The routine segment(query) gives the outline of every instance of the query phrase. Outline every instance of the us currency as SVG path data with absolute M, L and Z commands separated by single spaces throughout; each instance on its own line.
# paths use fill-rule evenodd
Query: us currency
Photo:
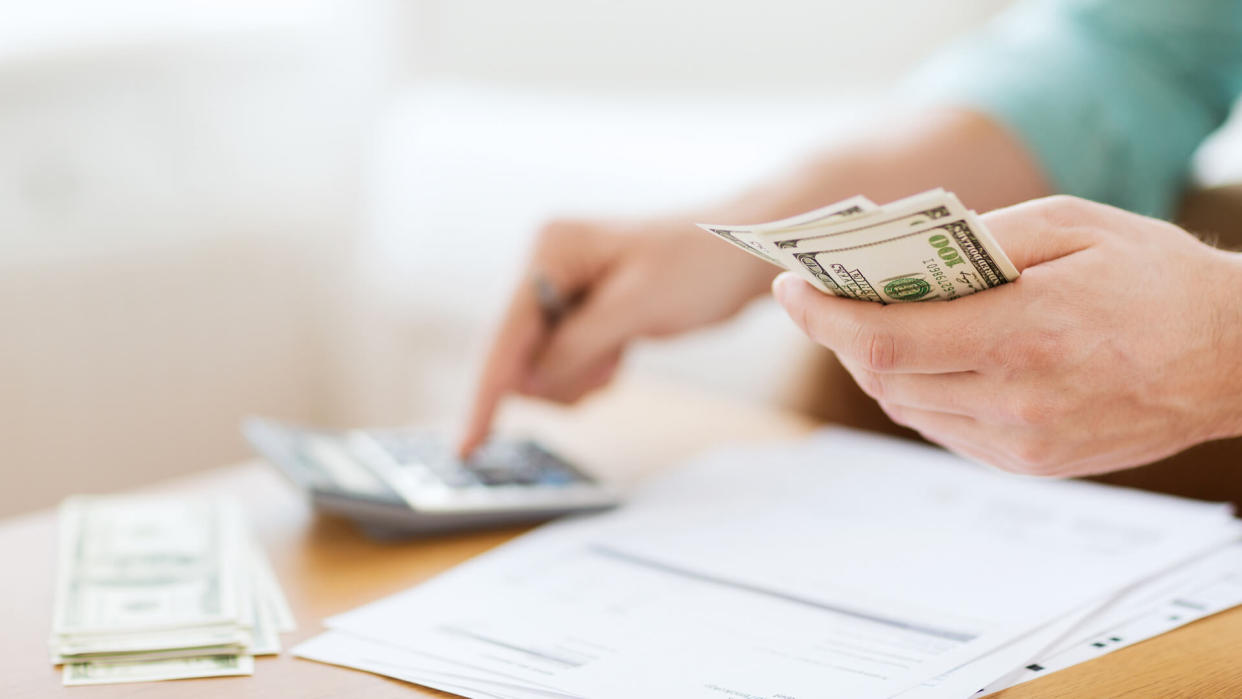
M 879 209 L 873 202 L 862 195 L 857 196 L 802 214 L 772 222 L 750 225 L 696 224 L 701 228 L 755 256 L 777 266 L 788 268 L 787 264 L 779 259 L 771 237 L 781 233 L 813 228 L 841 221 L 858 219 Z
M 85 685 L 227 676 L 253 675 L 254 664 L 252 656 L 234 654 L 230 655 L 213 655 L 137 662 L 133 661 L 107 662 L 91 661 L 67 663 L 64 670 L 64 685 Z
M 250 673 L 253 667 L 252 656 L 280 652 L 279 632 L 293 629 L 292 615 L 263 553 L 245 527 L 239 508 L 228 498 L 78 497 L 67 500 L 61 507 L 60 565 L 50 646 L 53 664 L 64 664 L 65 684 L 97 683 Z
M 880 207 L 833 216 L 821 216 L 793 225 L 782 222 L 751 227 L 736 235 L 752 253 L 797 274 L 823 292 L 854 299 L 882 303 L 954 299 L 1013 281 L 1020 273 L 973 211 L 966 209 L 953 194 L 939 189 L 921 193 Z M 848 211 L 858 203 L 855 197 L 817 211 Z
M 239 601 L 237 520 L 227 501 L 136 498 L 76 497 L 63 503 L 61 513 L 61 566 L 53 630 L 61 636 L 87 636 L 123 628 L 130 631 L 150 631 L 183 626 L 236 625 L 240 619 Z
M 295 631 L 297 627 L 294 616 L 267 557 L 257 542 L 252 542 L 252 556 L 255 593 L 271 616 L 273 628 L 279 633 L 287 633 Z

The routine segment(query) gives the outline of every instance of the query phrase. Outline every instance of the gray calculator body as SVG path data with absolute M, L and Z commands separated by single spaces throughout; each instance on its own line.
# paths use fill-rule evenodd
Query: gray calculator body
M 373 537 L 389 538 L 535 522 L 570 513 L 605 509 L 618 504 L 615 491 L 533 441 L 492 441 L 480 447 L 468 461 L 457 460 L 446 441 L 429 432 L 409 429 L 355 430 L 321 430 L 252 417 L 243 423 L 243 432 L 251 446 L 309 495 L 316 508 L 352 519 Z

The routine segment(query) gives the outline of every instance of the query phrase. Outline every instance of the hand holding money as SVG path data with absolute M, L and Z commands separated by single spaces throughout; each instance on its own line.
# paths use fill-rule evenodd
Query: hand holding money
M 1205 440 L 1242 435 L 1242 257 L 1207 246 L 1172 224 L 1071 197 L 1049 197 L 980 216 L 1023 274 L 1015 283 L 950 303 L 882 306 L 827 296 L 790 273 L 779 276 L 773 291 L 792 319 L 815 341 L 834 351 L 859 384 L 894 420 L 955 451 L 1009 470 L 1036 475 L 1077 476 L 1104 472 L 1151 462 Z M 872 287 L 882 287 L 885 273 L 863 261 L 852 265 Z M 906 267 L 915 270 L 917 252 Z

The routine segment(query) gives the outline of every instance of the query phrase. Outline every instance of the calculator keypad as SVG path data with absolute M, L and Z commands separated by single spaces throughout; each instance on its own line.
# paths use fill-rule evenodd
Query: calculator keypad
M 452 489 L 516 487 L 560 487 L 591 482 L 588 478 L 569 464 L 530 441 L 490 442 L 480 447 L 466 460 L 459 459 L 445 443 L 425 433 L 398 431 L 366 433 L 407 476 L 431 486 L 431 482 Z

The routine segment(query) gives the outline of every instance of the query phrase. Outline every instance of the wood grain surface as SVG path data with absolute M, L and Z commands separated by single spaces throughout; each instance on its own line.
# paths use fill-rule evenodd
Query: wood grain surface
M 298 631 L 283 637 L 287 647 L 320 631 L 320 619 L 414 585 L 523 532 L 521 528 L 389 543 L 368 540 L 346 522 L 313 514 L 298 493 L 265 464 L 250 462 L 156 485 L 148 490 L 168 492 L 229 492 L 240 497 L 275 567 L 299 623 Z M 80 699 L 112 697 L 373 697 L 448 696 L 406 683 L 282 655 L 257 659 L 254 677 L 202 679 L 142 684 L 62 687 L 59 670 L 48 664 L 46 642 L 50 631 L 56 516 L 49 510 L 0 523 L 0 548 L 7 560 L 0 578 L 4 630 L 0 637 L 0 697 L 30 699 L 67 695 Z M 696 452 L 719 443 L 784 439 L 807 433 L 815 425 L 801 416 L 666 386 L 630 383 L 609 391 L 572 411 L 524 402 L 509 406 L 502 420 L 508 429 L 536 435 L 592 469 L 624 484 L 674 464 Z M 1242 609 L 1235 609 L 1138 645 L 993 696 L 1003 699 L 1042 697 L 1242 697 Z M 9 482 L 20 488 L 20 477 Z

